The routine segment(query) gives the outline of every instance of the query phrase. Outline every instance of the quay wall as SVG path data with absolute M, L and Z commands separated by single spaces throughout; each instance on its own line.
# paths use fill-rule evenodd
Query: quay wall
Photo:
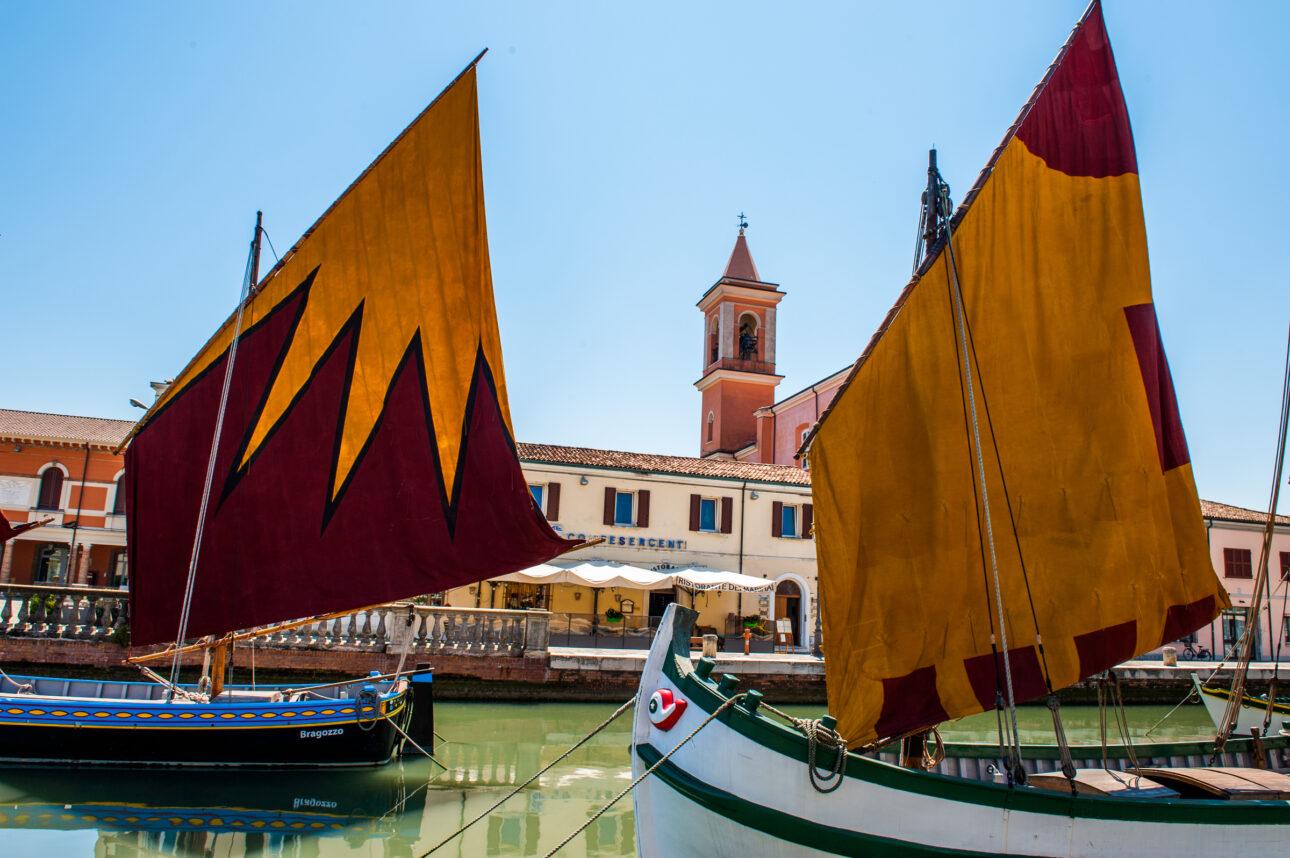
M 635 693 L 645 651 L 614 652 L 553 648 L 547 652 L 525 655 L 417 654 L 409 656 L 408 664 L 430 664 L 435 670 L 437 699 L 490 700 L 502 702 L 573 701 L 621 702 Z M 109 642 L 12 637 L 0 637 L 0 664 L 10 673 L 109 675 L 124 679 L 139 678 L 137 670 L 123 663 L 126 657 L 144 653 Z M 313 649 L 257 647 L 254 653 L 258 681 L 295 683 L 357 675 L 373 670 L 388 672 L 397 668 L 400 653 L 358 648 Z M 823 666 L 818 660 L 799 656 L 744 656 L 727 654 L 719 656 L 715 674 L 734 673 L 744 680 L 744 687 L 756 687 L 772 702 L 824 704 L 826 696 Z M 1203 679 L 1215 669 L 1215 664 L 1192 662 L 1169 668 L 1158 662 L 1129 662 L 1118 669 L 1126 702 L 1174 705 L 1189 690 L 1193 671 Z M 250 679 L 251 649 L 238 647 L 234 655 L 232 682 L 243 683 Z M 1088 681 L 1061 693 L 1067 703 L 1096 703 L 1096 685 Z M 1265 691 L 1272 674 L 1271 664 L 1253 666 L 1248 686 L 1257 694 Z M 1221 688 L 1231 669 L 1223 669 L 1216 678 Z M 184 663 L 195 667 L 200 659 L 191 656 Z

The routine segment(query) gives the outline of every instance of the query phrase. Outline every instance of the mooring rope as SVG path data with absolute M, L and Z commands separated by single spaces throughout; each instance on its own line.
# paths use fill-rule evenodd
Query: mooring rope
M 421 855 L 421 858 L 425 858 L 443 847 L 477 823 L 489 815 L 507 801 L 512 798 L 544 774 L 566 759 L 575 751 L 596 735 L 601 732 L 637 702 L 634 695 L 604 721 L 553 761 L 539 770 L 492 805 Z
M 728 708 L 746 696 L 747 692 L 742 692 L 727 699 L 710 714 L 675 746 L 591 816 L 544 857 L 551 858 L 591 825 L 646 778 L 656 770 L 681 748 L 691 740 L 704 728 Z

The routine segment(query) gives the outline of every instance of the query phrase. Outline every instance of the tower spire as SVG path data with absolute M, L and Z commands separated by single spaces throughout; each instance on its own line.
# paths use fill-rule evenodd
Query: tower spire
M 733 249 L 722 277 L 731 279 L 755 282 L 762 282 L 749 250 L 745 234 L 748 224 L 746 217 L 742 211 L 738 216 L 739 224 L 739 232 Z

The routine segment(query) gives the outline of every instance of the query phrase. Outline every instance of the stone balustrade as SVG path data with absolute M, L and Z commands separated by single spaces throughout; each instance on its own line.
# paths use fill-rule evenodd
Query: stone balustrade
M 550 613 L 543 611 L 457 608 L 399 603 L 331 619 L 254 638 L 257 646 L 297 648 L 351 649 L 402 653 L 405 647 L 411 655 L 428 655 L 437 653 L 545 657 L 549 642 Z
M 406 649 L 411 657 L 438 654 L 546 657 L 549 645 L 551 613 L 543 611 L 456 608 L 397 603 L 259 636 L 252 640 L 255 647 L 401 653 Z M 128 591 L 111 589 L 36 585 L 0 584 L 0 636 L 128 642 Z
M 118 589 L 0 583 L 0 636 L 87 640 L 93 641 L 112 639 L 124 644 L 128 621 L 128 592 Z

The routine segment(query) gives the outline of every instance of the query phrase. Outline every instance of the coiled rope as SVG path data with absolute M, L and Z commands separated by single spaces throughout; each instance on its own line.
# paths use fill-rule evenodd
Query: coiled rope
M 762 703 L 760 708 L 768 711 L 787 721 L 806 736 L 808 744 L 808 777 L 812 787 L 819 793 L 828 794 L 838 789 L 844 781 L 847 762 L 847 741 L 833 729 L 824 725 L 820 719 L 801 719 L 793 716 L 766 703 Z M 830 768 L 821 770 L 817 765 L 818 749 L 821 745 L 834 752 L 834 759 Z
M 539 770 L 492 805 L 421 855 L 421 858 L 425 858 L 443 847 L 477 823 L 485 818 L 544 774 L 566 759 L 575 751 L 596 735 L 601 732 L 637 702 L 634 695 L 604 721 L 553 761 Z M 569 839 L 588 826 L 584 825 L 575 832 Z M 600 816 L 608 806 L 605 807 L 592 820 Z M 557 850 L 567 844 L 567 839 Z
M 598 810 L 581 825 L 572 832 L 552 850 L 546 854 L 545 858 L 551 858 L 636 787 L 640 783 L 666 762 L 674 754 L 691 740 L 704 728 L 728 708 L 747 695 L 745 691 L 728 698 L 676 745 Z

